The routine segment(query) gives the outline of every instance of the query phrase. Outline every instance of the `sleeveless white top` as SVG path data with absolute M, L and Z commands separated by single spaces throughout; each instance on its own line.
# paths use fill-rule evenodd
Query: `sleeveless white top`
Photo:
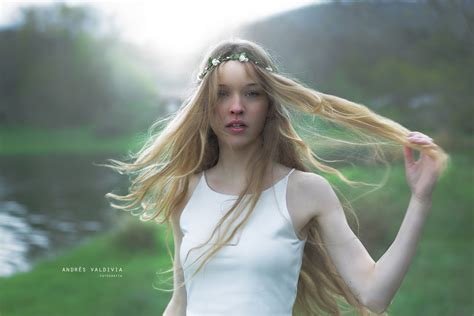
M 209 188 L 204 171 L 180 218 L 180 225 L 183 235 L 180 251 L 180 261 L 183 268 L 187 295 L 186 316 L 230 315 L 235 316 L 273 316 L 280 315 L 291 316 L 297 290 L 297 284 L 301 267 L 304 248 L 307 237 L 303 240 L 299 239 L 294 229 L 286 204 L 286 192 L 289 175 L 295 170 L 293 168 L 285 177 L 263 192 L 247 223 L 239 230 L 231 241 L 220 249 L 191 280 L 192 273 L 198 268 L 204 257 L 203 255 L 193 264 L 196 259 L 216 241 L 217 235 L 205 246 L 193 250 L 188 254 L 191 248 L 199 245 L 208 239 L 219 220 L 231 207 L 237 196 L 219 193 Z M 248 206 L 232 226 L 232 230 L 245 215 L 249 206 Z M 232 214 L 224 223 L 220 231 L 224 233 L 226 224 L 232 218 Z

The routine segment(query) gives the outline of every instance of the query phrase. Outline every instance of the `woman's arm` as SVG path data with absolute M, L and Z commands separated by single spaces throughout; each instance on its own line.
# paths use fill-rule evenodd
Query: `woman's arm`
M 308 172 L 298 185 L 312 201 L 309 202 L 315 205 L 312 216 L 317 217 L 323 241 L 330 257 L 341 276 L 359 301 L 372 311 L 380 313 L 386 310 L 399 287 L 413 258 L 420 235 L 431 205 L 431 196 L 439 171 L 434 161 L 429 157 L 421 153 L 420 160 L 414 162 L 411 150 L 405 146 L 406 170 L 407 180 L 412 192 L 412 196 L 406 214 L 399 231 L 393 243 L 383 256 L 375 263 L 366 249 L 352 231 L 347 222 L 342 206 L 328 181 L 321 176 Z M 417 139 L 412 142 L 428 143 L 432 140 L 418 134 Z
M 404 219 L 393 243 L 380 259 L 377 262 L 372 273 L 370 285 L 368 289 L 366 299 L 374 311 L 381 312 L 386 310 L 399 288 L 415 254 L 416 248 L 432 202 L 427 200 L 421 200 L 412 194 Z

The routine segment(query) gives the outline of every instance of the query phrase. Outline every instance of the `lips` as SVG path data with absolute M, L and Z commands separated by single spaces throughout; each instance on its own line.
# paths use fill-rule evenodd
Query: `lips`
M 241 124 L 230 124 L 225 127 L 232 128 L 244 128 L 248 126 Z
M 248 127 L 244 126 L 238 127 L 228 126 L 230 127 L 225 127 L 233 133 L 240 133 L 244 132 L 244 130 Z
M 240 120 L 233 120 L 231 121 L 224 126 L 228 127 L 232 127 L 237 128 L 247 127 L 247 126 L 244 121 Z

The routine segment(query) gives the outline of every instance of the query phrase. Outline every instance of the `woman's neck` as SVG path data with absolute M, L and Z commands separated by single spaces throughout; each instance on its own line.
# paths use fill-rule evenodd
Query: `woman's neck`
M 246 176 L 248 172 L 246 167 L 252 165 L 252 159 L 254 159 L 254 153 L 259 150 L 261 150 L 261 143 L 255 143 L 250 146 L 246 146 L 245 148 L 233 148 L 225 147 L 221 146 L 219 150 L 219 158 L 217 164 L 212 168 L 214 172 L 227 179 L 232 179 L 240 183 L 245 183 Z

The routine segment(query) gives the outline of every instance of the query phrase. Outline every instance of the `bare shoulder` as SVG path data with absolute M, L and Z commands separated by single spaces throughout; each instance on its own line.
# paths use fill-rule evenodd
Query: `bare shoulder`
M 311 172 L 306 172 L 297 170 L 290 176 L 289 189 L 293 198 L 296 202 L 294 203 L 306 218 L 307 222 L 314 217 L 322 215 L 322 212 L 330 207 L 333 202 L 333 198 L 335 194 L 331 185 L 325 177 Z

